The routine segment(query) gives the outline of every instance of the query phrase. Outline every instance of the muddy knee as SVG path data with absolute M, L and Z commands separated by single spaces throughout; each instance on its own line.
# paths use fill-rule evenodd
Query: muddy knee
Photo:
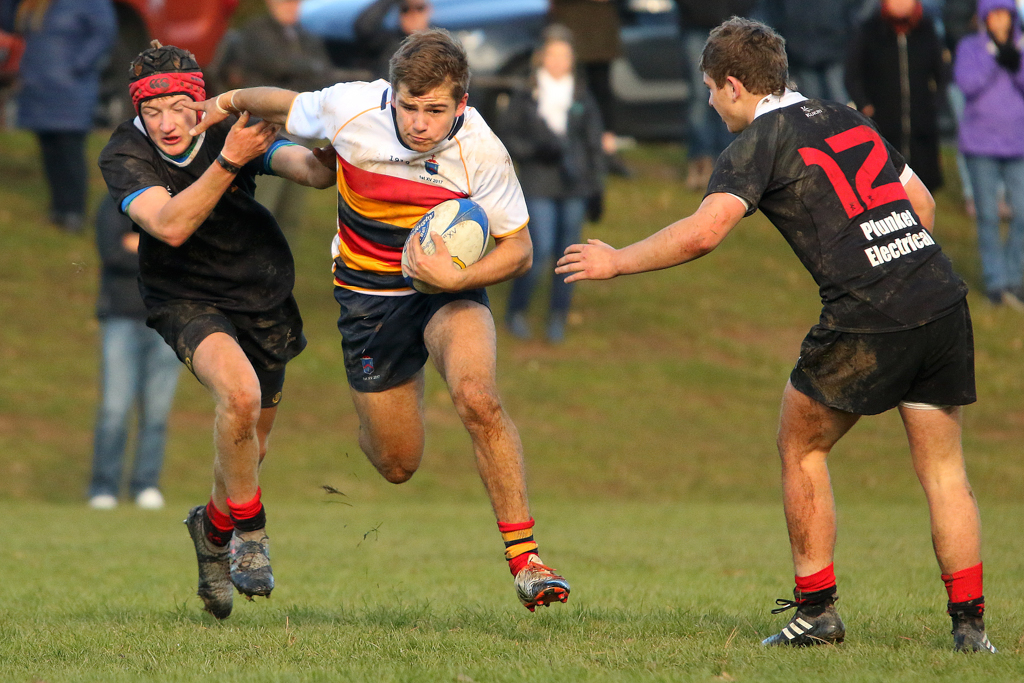
M 261 409 L 261 397 L 258 391 L 254 392 L 244 389 L 236 389 L 228 393 L 217 407 L 218 416 L 226 421 L 240 435 L 244 435 L 246 439 L 255 438 L 255 431 Z
M 503 410 L 500 400 L 495 392 L 486 386 L 470 382 L 465 382 L 453 394 L 453 401 L 464 424 L 468 430 L 491 430 L 501 423 Z

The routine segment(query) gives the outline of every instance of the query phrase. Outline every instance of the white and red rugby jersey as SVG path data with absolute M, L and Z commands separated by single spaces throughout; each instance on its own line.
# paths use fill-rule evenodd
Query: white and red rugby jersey
M 373 295 L 405 295 L 414 293 L 401 278 L 401 254 L 408 232 L 428 210 L 444 200 L 467 197 L 480 204 L 487 214 L 491 236 L 502 238 L 526 227 L 528 214 L 523 194 L 507 151 L 476 110 L 468 106 L 445 141 L 429 152 L 418 152 L 405 147 L 398 135 L 391 101 L 392 88 L 385 80 L 343 83 L 319 91 L 302 93 L 295 99 L 286 122 L 286 131 L 297 136 L 330 140 L 338 156 L 338 230 L 332 246 L 335 285 Z

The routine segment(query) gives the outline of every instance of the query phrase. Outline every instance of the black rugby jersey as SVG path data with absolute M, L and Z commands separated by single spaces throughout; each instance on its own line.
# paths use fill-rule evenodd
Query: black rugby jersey
M 784 236 L 818 285 L 823 306 L 819 323 L 826 328 L 851 332 L 883 332 L 914 328 L 951 312 L 966 295 L 967 287 L 953 270 L 951 263 L 916 215 L 899 178 L 907 165 L 901 155 L 879 136 L 869 119 L 847 106 L 826 101 L 804 99 L 797 93 L 787 93 L 777 108 L 759 114 L 719 157 L 706 193 L 731 193 L 749 202 L 748 215 L 759 208 Z M 770 107 L 771 97 L 762 102 Z
M 294 263 L 287 241 L 272 214 L 254 199 L 255 175 L 265 172 L 263 157 L 258 157 L 244 166 L 208 217 L 183 245 L 175 248 L 157 239 L 136 226 L 141 235 L 139 248 L 141 289 L 147 308 L 174 299 L 207 302 L 224 311 L 243 313 L 258 313 L 272 309 L 289 297 L 294 285 Z M 124 200 L 137 192 L 154 186 L 165 187 L 173 197 L 198 179 L 216 159 L 223 147 L 234 117 L 210 127 L 187 160 L 172 160 L 162 155 L 134 121 L 127 121 L 116 129 L 100 155 L 99 164 L 110 193 L 122 209 Z

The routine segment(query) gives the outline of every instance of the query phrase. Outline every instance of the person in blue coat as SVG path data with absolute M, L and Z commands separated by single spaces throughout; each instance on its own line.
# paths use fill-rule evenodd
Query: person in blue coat
M 117 35 L 116 15 L 110 0 L 22 0 L 15 13 L 15 29 L 25 37 L 26 44 L 20 67 L 20 89 L 17 99 L 17 126 L 36 132 L 39 141 L 44 170 L 51 194 L 50 220 L 61 229 L 75 233 L 84 230 L 88 173 L 85 156 L 85 144 L 98 100 L 100 75 Z

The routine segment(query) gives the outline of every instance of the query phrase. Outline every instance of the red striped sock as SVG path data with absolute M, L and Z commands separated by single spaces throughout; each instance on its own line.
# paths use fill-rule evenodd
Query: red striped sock
M 945 574 L 941 575 L 947 591 L 950 603 L 959 603 L 971 601 L 983 596 L 983 562 L 976 565 L 949 575 Z
M 505 545 L 505 555 L 511 573 L 515 577 L 528 563 L 530 557 L 538 553 L 538 546 L 533 537 L 534 521 L 531 517 L 528 521 L 516 523 L 498 522 L 498 527 Z

